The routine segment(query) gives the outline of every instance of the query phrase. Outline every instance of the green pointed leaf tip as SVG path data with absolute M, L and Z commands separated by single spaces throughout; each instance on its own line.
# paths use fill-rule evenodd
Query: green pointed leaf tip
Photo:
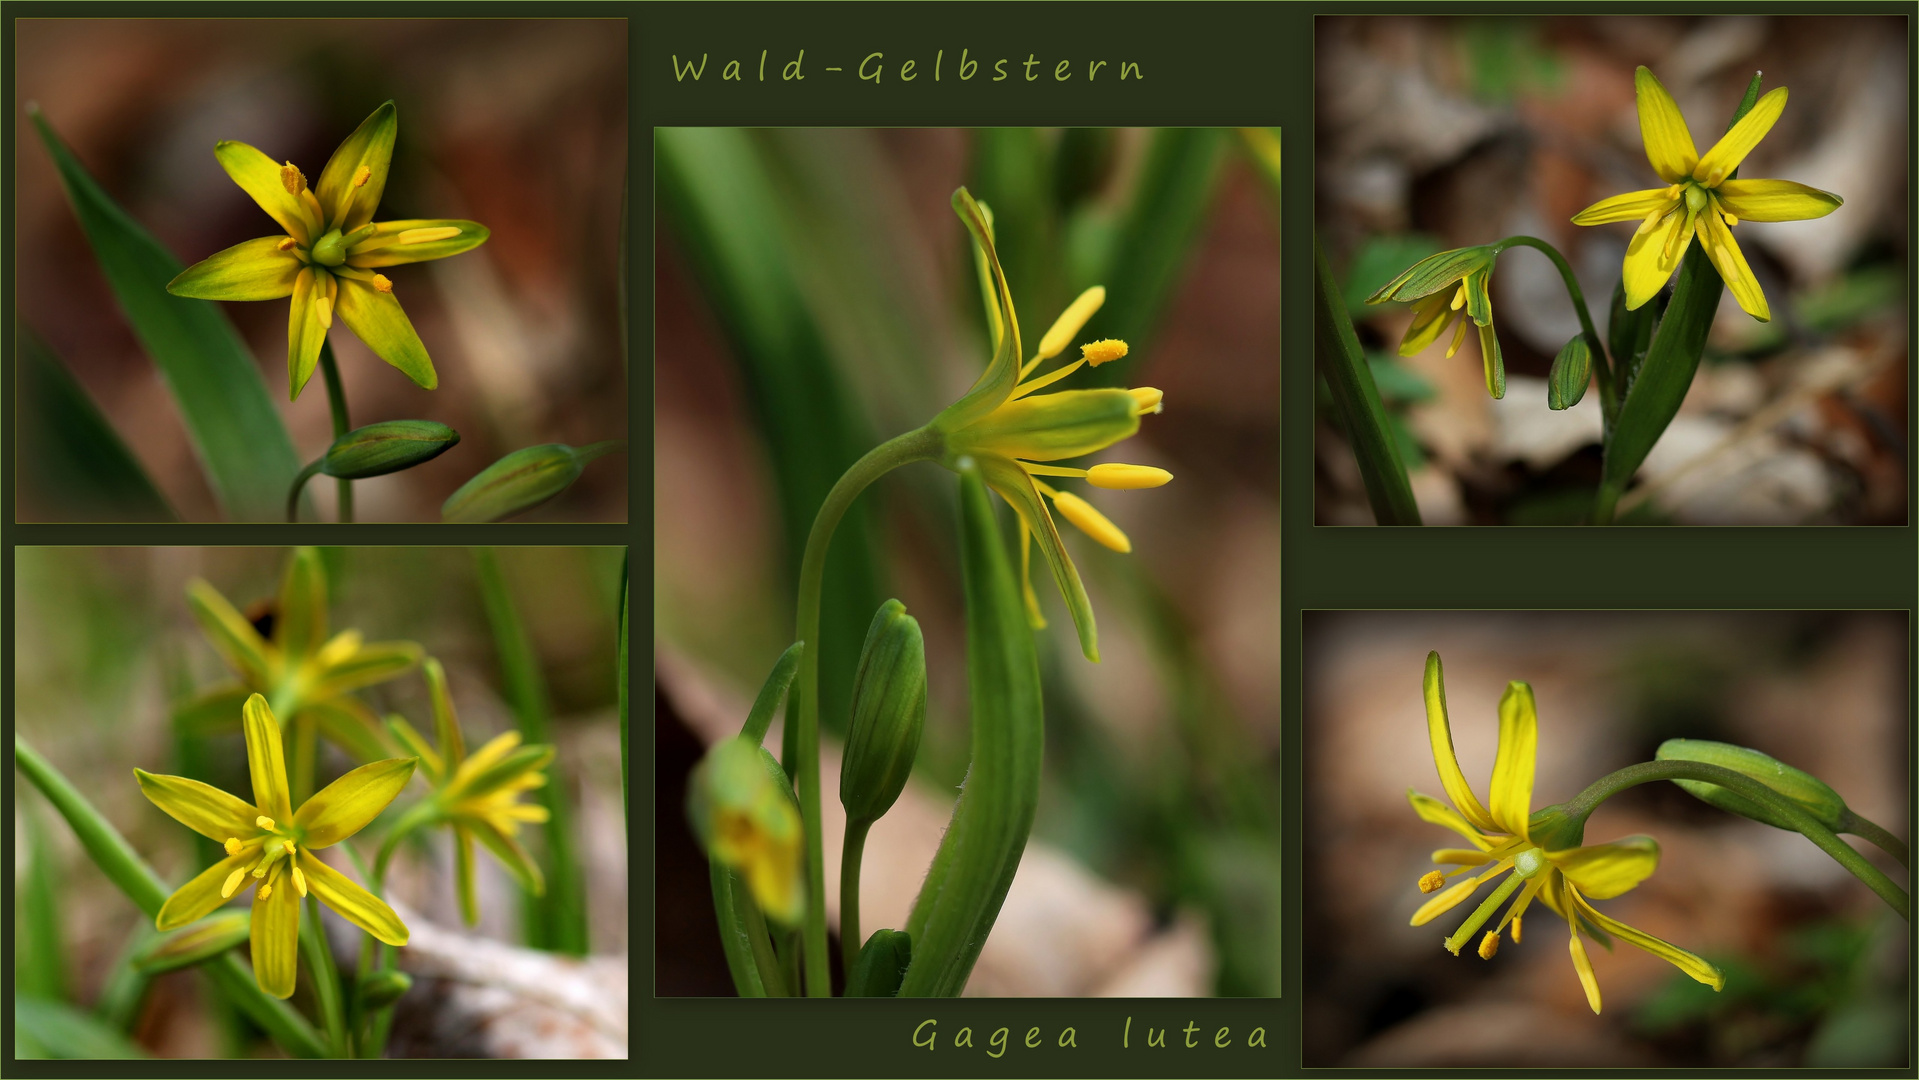
M 1548 394 L 1549 408 L 1556 411 L 1570 408 L 1581 400 L 1591 380 L 1592 358 L 1590 346 L 1582 334 L 1571 339 L 1556 356 L 1549 373 Z
M 465 523 L 495 522 L 531 509 L 559 496 L 582 474 L 585 464 L 624 445 L 618 441 L 607 441 L 576 449 L 563 444 L 545 444 L 512 452 L 467 481 L 446 500 L 442 508 L 442 521 Z
M 876 612 L 861 654 L 855 682 L 853 706 L 840 780 L 840 798 L 851 821 L 876 821 L 892 807 L 910 776 L 925 722 L 927 681 L 923 639 L 917 622 L 897 599 L 890 599 Z
M 335 440 L 323 458 L 322 471 L 330 476 L 343 479 L 365 479 L 403 470 L 430 461 L 460 442 L 459 433 L 445 424 L 423 420 L 397 420 L 370 424 L 346 433 Z
M 135 970 L 151 975 L 195 965 L 249 940 L 252 914 L 244 909 L 220 913 L 155 938 L 131 959 Z
M 1731 744 L 1704 740 L 1674 739 L 1663 742 L 1656 752 L 1656 760 L 1685 760 L 1720 766 L 1752 778 L 1805 809 L 1830 830 L 1838 831 L 1844 827 L 1847 810 L 1845 802 L 1832 788 L 1811 775 L 1756 750 Z M 1677 780 L 1673 781 L 1695 797 L 1718 808 L 1779 828 L 1795 832 L 1799 829 L 1771 811 L 1720 786 L 1699 781 Z

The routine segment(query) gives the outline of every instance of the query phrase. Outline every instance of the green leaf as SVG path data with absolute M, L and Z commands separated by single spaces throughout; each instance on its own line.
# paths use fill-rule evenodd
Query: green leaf
M 853 970 L 847 979 L 846 997 L 892 997 L 897 994 L 912 957 L 911 935 L 903 931 L 880 929 L 872 934 L 860 951 Z
M 1316 239 L 1315 330 L 1317 364 L 1330 386 L 1378 523 L 1382 525 L 1420 525 L 1419 512 L 1380 396 L 1326 258 Z
M 212 302 L 168 295 L 164 286 L 182 271 L 181 263 L 101 189 L 36 108 L 29 113 L 58 170 L 67 195 L 125 315 L 171 391 L 209 483 L 229 519 L 271 522 L 279 517 L 287 487 L 301 466 L 252 356 L 229 321 Z
M 15 992 L 56 1002 L 68 999 L 68 980 L 65 965 L 65 936 L 62 928 L 59 872 L 52 845 L 46 831 L 44 810 L 37 798 L 19 798 L 16 803 L 24 820 L 29 855 L 20 899 L 20 934 L 15 938 Z
M 964 987 L 1009 889 L 1031 828 L 1038 801 L 1044 736 L 1042 699 L 1035 646 L 1007 553 L 979 472 L 971 467 L 961 472 L 961 549 L 966 606 L 968 687 L 972 710 L 971 761 L 965 784 L 906 926 L 913 943 L 912 962 L 899 988 L 899 996 L 958 996 Z
M 47 1057 L 58 1059 L 142 1059 L 150 1056 L 121 1033 L 93 1016 L 60 1002 L 21 993 L 15 999 L 14 1016 L 20 1032 L 32 1040 Z
M 32 517 L 70 521 L 174 521 L 177 517 L 136 458 L 69 370 L 38 335 L 24 325 L 20 330 L 19 476 Z
M 1615 283 L 1608 325 L 1608 346 L 1615 365 L 1620 373 L 1618 393 L 1622 398 L 1629 393 L 1646 358 L 1659 323 L 1670 303 L 1670 294 L 1663 291 L 1651 301 L 1635 310 L 1627 310 L 1623 276 Z

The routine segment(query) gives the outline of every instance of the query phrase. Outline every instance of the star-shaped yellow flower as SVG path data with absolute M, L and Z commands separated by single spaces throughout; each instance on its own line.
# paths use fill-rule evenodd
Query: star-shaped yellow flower
M 133 770 L 144 794 L 159 808 L 198 833 L 224 845 L 227 856 L 185 884 L 166 901 L 155 919 L 161 932 L 187 925 L 217 909 L 237 892 L 256 883 L 251 922 L 252 961 L 261 990 L 280 998 L 290 997 L 295 987 L 301 899 L 310 894 L 382 942 L 403 947 L 410 931 L 387 904 L 315 856 L 313 851 L 344 841 L 375 819 L 405 786 L 417 765 L 414 758 L 387 759 L 357 768 L 327 786 L 295 810 L 291 806 L 280 729 L 264 697 L 255 693 L 244 703 L 242 719 L 253 786 L 253 803 L 199 781 Z
M 1487 390 L 1494 399 L 1504 398 L 1505 376 L 1490 304 L 1490 278 L 1498 252 L 1491 245 L 1442 251 L 1413 265 L 1366 299 L 1366 303 L 1410 302 L 1414 317 L 1398 349 L 1399 356 L 1413 357 L 1431 345 L 1457 322 L 1445 356 L 1450 359 L 1461 346 L 1469 324 L 1477 326 Z
M 1733 174 L 1782 114 L 1789 93 L 1783 86 L 1767 93 L 1705 153 L 1699 156 L 1684 118 L 1670 94 L 1646 66 L 1639 66 L 1634 74 L 1643 144 L 1651 167 L 1668 186 L 1613 196 L 1584 209 L 1572 219 L 1575 224 L 1591 225 L 1634 220 L 1641 222 L 1630 243 L 1622 271 L 1628 310 L 1640 308 L 1664 286 L 1696 236 L 1740 307 L 1761 322 L 1771 320 L 1767 300 L 1730 230 L 1741 221 L 1775 222 L 1818 218 L 1830 213 L 1844 203 L 1839 196 L 1791 181 L 1767 179 L 1732 179 Z
M 291 296 L 288 361 L 290 399 L 296 399 L 316 366 L 323 341 L 336 315 L 375 353 L 424 388 L 434 389 L 438 379 L 424 346 L 379 268 L 447 257 L 475 248 L 489 237 L 489 229 L 473 221 L 447 219 L 372 220 L 387 181 L 397 129 L 396 106 L 388 100 L 333 152 L 314 187 L 292 162 L 279 164 L 251 145 L 233 141 L 216 143 L 215 156 L 231 178 L 285 229 L 285 235 L 260 238 L 231 247 L 187 268 L 166 287 L 174 295 L 228 301 L 270 300 Z
M 1081 358 L 1035 378 L 1038 366 L 1062 353 L 1105 300 L 1105 288 L 1096 285 L 1080 295 L 1045 333 L 1034 356 L 1022 364 L 1021 338 L 1009 288 L 995 250 L 990 213 L 962 187 L 953 195 L 953 206 L 972 235 L 993 302 L 989 305 L 995 348 L 992 362 L 967 394 L 939 414 L 930 426 L 944 437 L 943 462 L 951 468 L 968 456 L 978 463 L 984 480 L 1016 510 L 1020 523 L 1023 587 L 1030 620 L 1037 629 L 1045 625 L 1030 583 L 1030 542 L 1036 538 L 1075 622 L 1085 656 L 1099 660 L 1093 614 L 1076 567 L 1066 551 L 1044 500 L 1048 498 L 1063 517 L 1102 545 L 1125 554 L 1132 543 L 1121 530 L 1083 498 L 1034 479 L 1038 476 L 1083 478 L 1094 487 L 1125 490 L 1158 487 L 1173 479 L 1171 472 L 1155 467 L 1112 463 L 1081 469 L 1044 463 L 1093 454 L 1137 433 L 1141 415 L 1161 411 L 1162 392 L 1153 388 L 1071 390 L 1035 395 L 1086 365 L 1095 366 L 1126 356 L 1125 342 L 1106 339 L 1081 345 Z
M 1593 1012 L 1601 1011 L 1601 994 L 1580 934 L 1607 944 L 1615 936 L 1668 961 L 1696 980 L 1720 991 L 1725 980 L 1717 968 L 1695 955 L 1602 914 L 1589 901 L 1620 896 L 1654 873 L 1660 849 L 1651 837 L 1634 836 L 1606 844 L 1580 845 L 1583 822 L 1572 823 L 1556 806 L 1530 812 L 1538 735 L 1532 688 L 1521 682 L 1510 682 L 1499 704 L 1499 737 L 1490 790 L 1490 809 L 1479 801 L 1457 763 L 1450 732 L 1440 658 L 1435 651 L 1426 658 L 1424 689 L 1430 741 L 1440 779 L 1452 806 L 1410 790 L 1411 806 L 1423 820 L 1456 831 L 1474 846 L 1433 851 L 1433 862 L 1458 869 L 1429 872 L 1418 881 L 1422 893 L 1438 893 L 1418 909 L 1410 923 L 1419 927 L 1459 904 L 1492 878 L 1511 874 L 1443 944 L 1455 955 L 1517 890 L 1520 896 L 1477 946 L 1480 957 L 1491 960 L 1509 923 L 1515 944 L 1521 941 L 1521 918 L 1536 897 L 1569 923 L 1571 958 Z M 1470 872 L 1471 876 L 1440 893 L 1448 877 Z

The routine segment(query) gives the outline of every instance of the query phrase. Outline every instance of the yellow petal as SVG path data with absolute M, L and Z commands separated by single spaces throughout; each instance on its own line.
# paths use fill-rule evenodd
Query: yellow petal
M 472 821 L 471 833 L 511 872 L 525 889 L 537 896 L 544 894 L 544 878 L 538 864 L 520 844 L 491 821 Z M 803 895 L 800 884 L 804 876 L 798 871 L 799 847 L 797 839 L 791 849 L 791 866 L 783 864 L 777 872 L 762 859 L 746 868 L 749 880 L 755 883 L 756 892 L 768 914 L 783 917 L 798 910 L 787 904 L 784 892 L 775 898 L 772 891 L 763 896 L 758 892 L 775 880 L 801 898 L 798 902 L 803 905 Z M 796 916 L 785 921 L 798 921 Z
M 1618 841 L 1547 853 L 1547 858 L 1586 895 L 1598 899 L 1609 899 L 1627 892 L 1653 873 L 1659 862 L 1660 850 L 1656 840 L 1648 836 L 1631 836 Z
M 332 696 L 396 678 L 410 671 L 420 662 L 423 652 L 421 646 L 414 642 L 398 641 L 368 643 L 356 646 L 348 655 L 324 664 L 316 675 L 312 689 L 314 696 Z
M 1694 142 L 1684 119 L 1673 98 L 1647 67 L 1639 66 L 1635 74 L 1638 112 L 1644 146 L 1649 161 L 1657 174 L 1669 183 L 1677 182 L 1691 174 L 1699 160 Z
M 195 579 L 187 585 L 187 597 L 190 610 L 209 642 L 228 664 L 250 685 L 266 685 L 277 677 L 278 650 L 267 642 L 246 618 L 229 603 L 225 597 L 204 580 Z
M 1721 138 L 1689 172 L 1693 177 L 1710 187 L 1716 187 L 1725 180 L 1764 137 L 1780 116 L 1787 101 L 1788 93 L 1786 87 L 1779 87 L 1762 96 L 1750 111 Z
M 1642 221 L 1648 214 L 1667 209 L 1675 201 L 1666 194 L 1668 189 L 1660 188 L 1625 193 L 1604 199 L 1582 210 L 1571 219 L 1574 224 L 1587 226 L 1626 221 Z
M 1770 310 L 1762 289 L 1746 261 L 1730 229 L 1718 215 L 1709 212 L 1700 215 L 1701 239 L 1707 254 L 1739 306 L 1756 319 L 1763 322 L 1770 321 Z
M 313 230 L 317 225 L 299 198 L 287 190 L 282 178 L 282 165 L 248 144 L 223 140 L 215 145 L 215 157 L 230 177 L 295 240 L 304 245 L 317 238 Z
M 289 400 L 296 400 L 316 368 L 328 327 L 321 316 L 319 301 L 324 300 L 326 292 L 325 272 L 308 266 L 297 274 L 289 310 L 288 331 L 288 362 Z
M 1569 939 L 1569 951 L 1577 974 L 1585 993 L 1590 1008 L 1596 1015 L 1601 1013 L 1602 999 L 1590 960 L 1576 929 L 1574 928 Z
M 1408 798 L 1416 814 L 1424 821 L 1450 829 L 1468 840 L 1481 850 L 1489 850 L 1495 845 L 1495 841 L 1485 836 L 1456 811 L 1433 798 L 1408 789 Z
M 256 830 L 253 822 L 258 813 L 256 807 L 216 787 L 185 777 L 151 774 L 135 768 L 136 779 L 143 793 L 159 808 L 197 833 L 219 842 L 231 837 L 252 835 Z
M 254 301 L 276 299 L 291 295 L 297 275 L 305 264 L 290 250 L 282 250 L 281 245 L 291 243 L 286 236 L 271 236 L 244 242 L 212 255 L 181 272 L 165 288 L 173 295 L 223 301 Z
M 397 112 L 393 101 L 380 105 L 336 150 L 327 163 L 314 190 L 331 228 L 349 231 L 371 220 L 381 198 L 390 167 L 393 148 L 397 133 Z
M 328 739 L 363 762 L 378 760 L 394 756 L 394 749 L 382 732 L 377 720 L 365 705 L 349 695 L 303 703 L 298 715 L 302 722 L 314 722 Z M 409 748 L 406 754 L 414 754 Z
M 1489 322 L 1477 326 L 1486 387 L 1490 397 L 1496 400 L 1503 398 L 1505 390 L 1505 376 L 1502 356 L 1494 326 Z
M 1132 550 L 1130 542 L 1125 533 L 1085 500 L 1069 492 L 1059 492 L 1054 497 L 1054 505 L 1066 519 L 1087 535 L 1109 549 L 1122 553 L 1128 553 Z
M 1436 341 L 1459 314 L 1450 305 L 1450 293 L 1438 293 L 1415 302 L 1413 306 L 1413 319 L 1404 336 L 1398 350 L 1400 356 L 1413 356 L 1423 351 Z
M 1082 293 L 1056 320 L 1042 338 L 1034 359 L 1048 359 L 1061 353 L 1103 304 L 1106 297 L 1104 286 L 1093 286 Z
M 256 852 L 249 851 L 220 860 L 182 886 L 171 895 L 157 914 L 155 926 L 158 930 L 167 931 L 196 921 L 223 905 L 230 894 L 223 893 L 223 884 L 237 870 L 241 870 L 258 857 Z
M 1718 968 L 1692 953 L 1605 916 L 1584 899 L 1575 888 L 1569 886 L 1563 891 L 1581 916 L 1611 934 L 1674 965 L 1690 977 L 1718 991 L 1724 988 L 1724 977 Z
M 383 901 L 303 848 L 297 857 L 297 864 L 306 879 L 309 891 L 347 920 L 388 945 L 405 946 L 411 934 L 395 912 Z
M 1490 791 L 1491 816 L 1503 831 L 1522 838 L 1528 837 L 1527 827 L 1534 779 L 1537 744 L 1537 717 L 1533 694 L 1529 684 L 1515 681 L 1509 683 L 1499 702 L 1499 738 Z
M 243 726 L 254 793 L 254 803 L 267 817 L 282 821 L 290 820 L 292 814 L 280 727 L 264 697 L 256 692 L 248 698 L 243 707 Z
M 1505 832 L 1477 799 L 1458 764 L 1450 731 L 1443 681 L 1443 667 L 1438 653 L 1434 650 L 1427 658 L 1423 683 L 1423 689 L 1428 721 L 1429 739 L 1439 777 L 1449 799 L 1462 816 L 1476 828 L 1486 832 Z
M 1742 221 L 1773 222 L 1813 219 L 1825 216 L 1843 204 L 1843 199 L 1837 195 L 1791 181 L 1770 179 L 1733 179 L 1722 182 L 1711 192 L 1724 208 Z
M 287 655 L 297 657 L 307 654 L 327 638 L 327 578 L 318 551 L 312 548 L 299 548 L 288 559 L 280 584 L 274 631 L 275 640 Z
M 1669 214 L 1657 227 L 1636 233 L 1629 245 L 1622 269 L 1628 311 L 1642 306 L 1662 289 L 1677 267 L 1689 244 L 1694 223 L 1684 212 Z
M 306 831 L 305 846 L 315 848 L 330 846 L 356 833 L 376 818 L 406 786 L 417 764 L 416 758 L 389 759 L 365 765 L 348 772 L 309 798 L 293 817 L 294 825 Z
M 1093 612 L 1077 569 L 1064 547 L 1054 523 L 1029 474 L 1014 461 L 993 455 L 980 455 L 977 459 L 983 478 L 1025 521 L 1049 566 L 1075 625 L 1084 655 L 1092 662 L 1098 662 L 1097 634 Z
M 437 377 L 426 349 L 400 304 L 393 294 L 350 278 L 342 278 L 336 299 L 336 315 L 381 359 L 400 370 L 423 389 L 437 388 Z
M 1022 368 L 1019 330 L 1009 287 L 995 249 L 988 211 L 962 186 L 953 195 L 952 204 L 971 236 L 985 265 L 989 268 L 998 320 L 1002 328 L 997 337 L 995 356 L 966 395 L 938 415 L 933 423 L 939 431 L 949 432 L 963 428 L 988 414 L 1005 402 L 1017 383 Z
M 461 219 L 406 219 L 378 223 L 372 232 L 348 248 L 346 265 L 353 268 L 373 269 L 440 259 L 456 255 L 480 246 L 490 237 L 490 230 L 480 223 Z
M 251 953 L 257 981 L 262 990 L 272 996 L 284 999 L 291 996 L 295 988 L 297 973 L 297 950 L 301 899 L 287 878 L 285 862 L 275 863 L 273 870 L 255 893 L 251 929 Z

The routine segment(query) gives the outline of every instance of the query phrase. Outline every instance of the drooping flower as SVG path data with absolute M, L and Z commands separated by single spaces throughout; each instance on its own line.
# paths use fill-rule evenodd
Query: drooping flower
M 1767 93 L 1702 156 L 1698 154 L 1688 127 L 1673 98 L 1649 69 L 1640 65 L 1634 76 L 1644 150 L 1653 169 L 1668 186 L 1612 196 L 1584 209 L 1572 219 L 1575 224 L 1592 225 L 1625 221 L 1640 221 L 1627 250 L 1622 272 L 1628 310 L 1640 308 L 1666 284 L 1695 236 L 1741 308 L 1760 321 L 1770 321 L 1769 304 L 1730 229 L 1742 221 L 1775 222 L 1818 218 L 1830 213 L 1844 203 L 1840 196 L 1787 180 L 1731 178 L 1744 159 L 1770 130 L 1785 108 L 1788 90 L 1782 86 Z
M 379 357 L 428 390 L 437 386 L 437 376 L 424 346 L 394 294 L 392 282 L 378 269 L 451 256 L 474 248 L 489 238 L 489 229 L 473 221 L 449 219 L 413 219 L 372 222 L 388 177 L 397 130 L 397 110 L 390 100 L 382 105 L 335 150 L 314 186 L 291 161 L 280 165 L 251 145 L 232 141 L 217 142 L 214 154 L 229 176 L 285 230 L 285 235 L 250 240 L 213 255 L 181 272 L 166 288 L 174 295 L 228 301 L 271 300 L 291 296 L 288 359 L 289 397 L 296 400 L 316 366 L 322 344 L 336 314 Z
M 418 643 L 403 641 L 366 643 L 358 629 L 329 635 L 327 574 L 317 551 L 304 547 L 293 552 L 284 571 L 276 602 L 255 621 L 240 612 L 210 584 L 197 578 L 187 588 L 189 606 L 204 635 L 239 678 L 202 693 L 176 710 L 175 722 L 187 728 L 223 729 L 231 725 L 249 694 L 264 694 L 292 727 L 296 796 L 304 796 L 311 782 L 313 741 L 319 732 L 356 757 L 371 761 L 391 754 L 375 716 L 350 692 L 403 675 L 419 662 L 422 652 Z
M 777 760 L 745 735 L 715 743 L 690 776 L 687 803 L 688 818 L 711 860 L 740 873 L 762 913 L 787 926 L 797 926 L 806 910 L 806 885 L 802 869 L 804 851 L 800 809 L 791 784 Z
M 543 770 L 556 754 L 553 745 L 520 746 L 521 734 L 512 730 L 495 737 L 470 756 L 447 687 L 444 670 L 439 661 L 429 658 L 423 663 L 433 709 L 438 750 L 428 746 L 419 732 L 399 716 L 390 717 L 387 723 L 400 743 L 417 756 L 435 793 L 404 819 L 410 826 L 417 812 L 420 824 L 447 823 L 455 837 L 456 884 L 464 920 L 474 926 L 479 918 L 473 856 L 475 837 L 535 896 L 545 893 L 542 870 L 517 839 L 522 823 L 544 823 L 550 819 L 547 807 L 518 801 L 520 794 L 544 786 L 548 779 Z
M 937 416 L 930 426 L 944 436 L 948 468 L 969 457 L 977 463 L 986 482 L 1015 509 L 1020 522 L 1022 582 L 1029 618 L 1036 629 L 1045 625 L 1030 580 L 1030 544 L 1036 539 L 1075 622 L 1084 655 L 1098 662 L 1095 622 L 1078 570 L 1065 549 L 1046 504 L 1048 498 L 1063 517 L 1105 547 L 1124 553 L 1132 549 L 1127 535 L 1083 498 L 1052 486 L 1036 477 L 1081 477 L 1094 487 L 1123 490 L 1157 487 L 1173 479 L 1171 472 L 1155 467 L 1112 463 L 1080 468 L 1046 464 L 1098 452 L 1137 433 L 1142 415 L 1161 411 L 1162 392 L 1151 387 L 1071 390 L 1035 394 L 1087 365 L 1096 367 L 1127 355 L 1126 343 L 1111 339 L 1082 344 L 1080 358 L 1042 375 L 1034 374 L 1043 363 L 1060 355 L 1105 301 L 1104 287 L 1090 287 L 1064 311 L 1042 338 L 1034 355 L 1023 363 L 1021 339 L 1011 294 L 995 250 L 990 212 L 962 187 L 953 195 L 953 206 L 972 236 L 991 300 L 988 307 L 996 352 L 990 364 L 968 393 Z
M 1505 387 L 1503 363 L 1494 326 L 1489 291 L 1491 274 L 1498 252 L 1490 245 L 1443 251 L 1416 263 L 1367 298 L 1366 303 L 1411 302 L 1414 317 L 1399 346 L 1399 356 L 1413 356 L 1425 350 L 1457 323 L 1445 355 L 1450 359 L 1461 346 L 1469 323 L 1477 326 L 1487 389 L 1492 398 L 1503 398 Z
M 1718 969 L 1700 957 L 1604 915 L 1590 902 L 1622 896 L 1652 874 L 1658 865 L 1659 846 L 1651 837 L 1633 836 L 1609 843 L 1582 846 L 1583 821 L 1573 822 L 1555 805 L 1531 812 L 1538 730 L 1532 689 L 1523 682 L 1510 682 L 1499 703 L 1499 736 L 1490 789 L 1490 808 L 1479 801 L 1460 769 L 1453 749 L 1440 658 L 1435 651 L 1427 657 L 1424 681 L 1429 737 L 1440 780 L 1452 806 L 1409 789 L 1412 808 L 1423 820 L 1455 831 L 1473 847 L 1433 851 L 1433 862 L 1456 869 L 1431 871 L 1418 881 L 1422 893 L 1437 893 L 1416 911 L 1410 923 L 1419 927 L 1466 900 L 1483 884 L 1505 874 L 1505 879 L 1443 944 L 1455 955 L 1517 891 L 1519 896 L 1477 946 L 1480 957 L 1491 960 L 1509 923 L 1514 943 L 1521 942 L 1522 918 L 1535 897 L 1568 923 L 1570 955 L 1592 1011 L 1600 1012 L 1601 995 L 1581 934 L 1608 945 L 1614 936 L 1668 961 L 1694 979 L 1720 991 L 1725 981 Z M 1464 874 L 1465 879 L 1446 889 L 1446 879 Z
M 199 834 L 222 843 L 228 855 L 174 892 L 156 916 L 156 928 L 165 931 L 184 926 L 212 912 L 244 888 L 255 885 L 250 933 L 253 964 L 261 990 L 284 999 L 295 990 L 301 899 L 310 894 L 382 942 L 403 947 L 410 937 L 407 927 L 387 904 L 312 854 L 346 839 L 374 820 L 407 784 L 417 762 L 412 758 L 392 758 L 356 768 L 292 809 L 280 728 L 264 697 L 256 692 L 244 702 L 242 719 L 253 786 L 252 803 L 194 779 L 134 771 L 143 793 L 158 807 Z

